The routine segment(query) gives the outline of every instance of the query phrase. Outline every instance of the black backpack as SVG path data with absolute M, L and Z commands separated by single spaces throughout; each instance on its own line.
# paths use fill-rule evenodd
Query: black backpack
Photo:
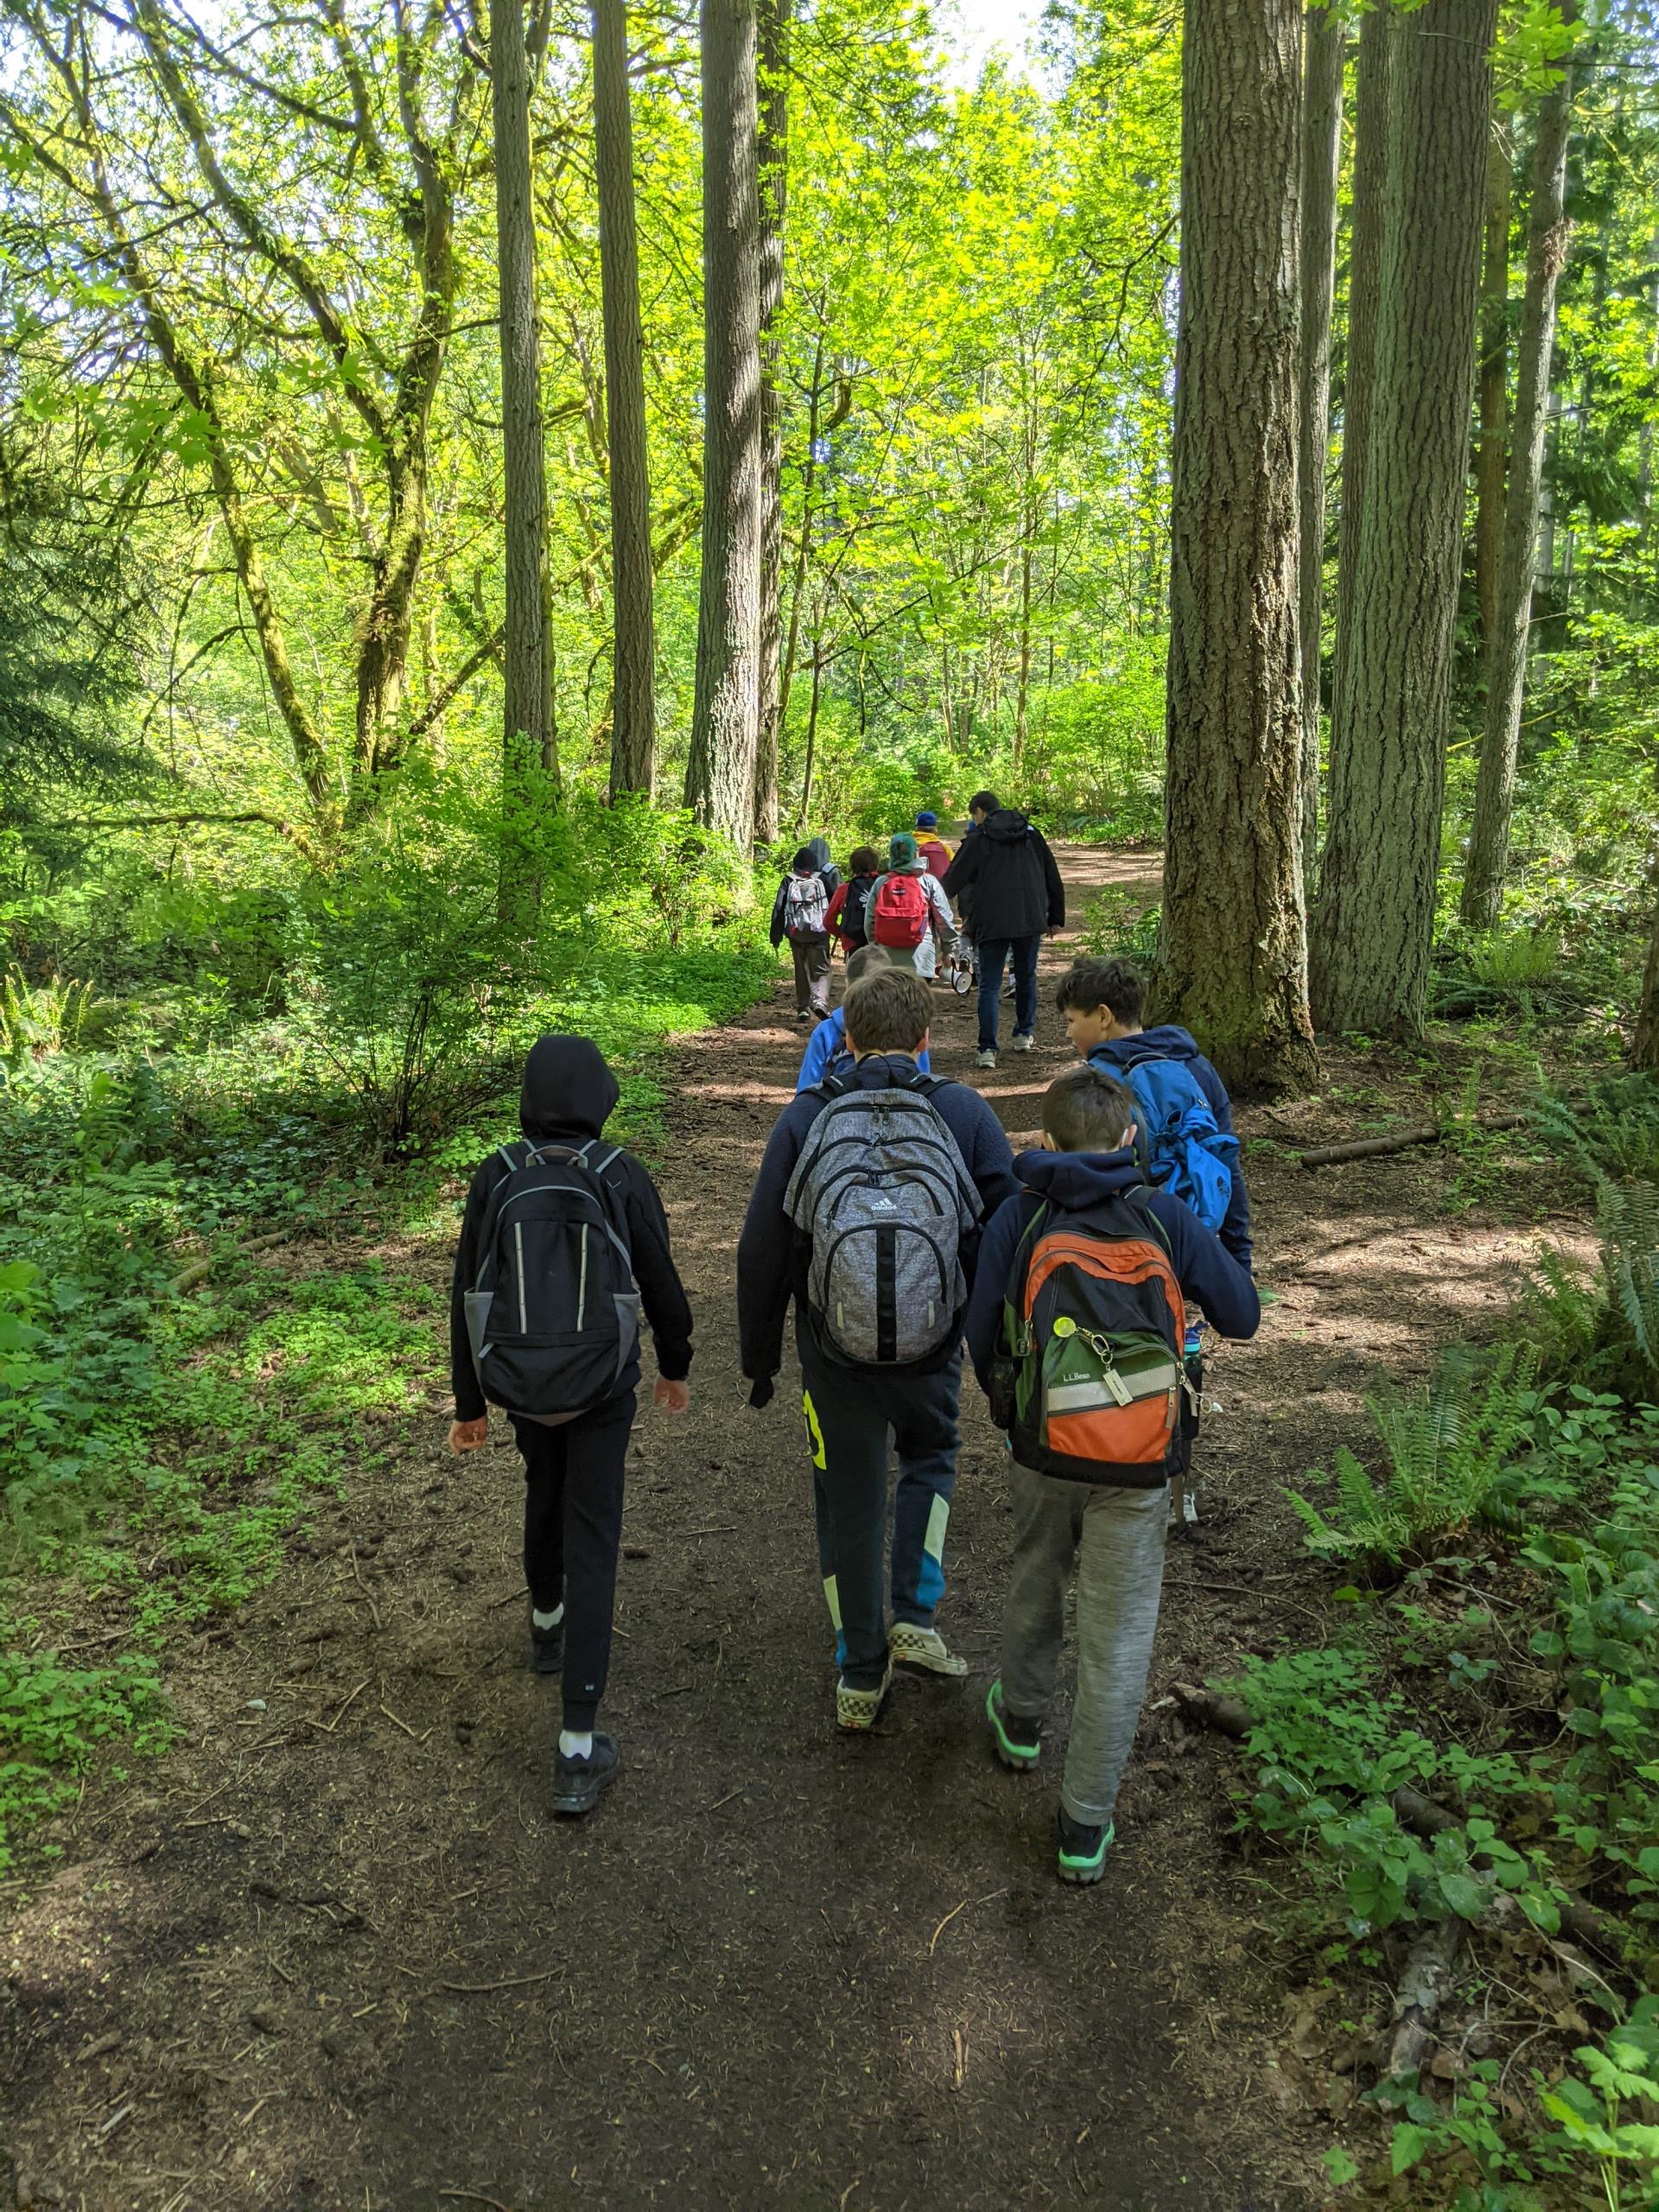
M 595 1140 L 579 1147 L 553 1142 L 503 1147 L 499 1155 L 507 1170 L 489 1195 L 480 1231 L 478 1275 L 464 1294 L 464 1307 L 477 1376 L 486 1398 L 510 1411 L 555 1426 L 604 1404 L 636 1353 L 641 1303 L 633 1276 L 621 1196 L 601 1179 L 620 1152 L 615 1147 L 594 1160 Z
M 869 941 L 869 898 L 878 878 L 875 874 L 860 874 L 849 878 L 842 918 L 844 932 L 849 938 L 855 938 L 862 944 Z

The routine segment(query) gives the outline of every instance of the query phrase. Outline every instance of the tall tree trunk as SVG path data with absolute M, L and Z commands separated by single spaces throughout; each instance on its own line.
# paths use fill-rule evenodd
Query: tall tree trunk
M 1297 237 L 1300 32 L 1300 0 L 1217 0 L 1188 12 L 1183 54 L 1181 291 L 1173 462 L 1171 626 L 1167 688 L 1166 868 L 1157 995 L 1160 1014 L 1190 1026 L 1230 1084 L 1270 1091 L 1307 1086 L 1318 1072 L 1307 1008 L 1298 800 L 1300 739 L 1297 602 Z
M 1379 279 L 1375 359 L 1357 560 L 1332 725 L 1329 827 L 1313 944 L 1314 1007 L 1322 1027 L 1412 1038 L 1422 1027 L 1440 852 L 1446 732 L 1465 498 L 1482 225 L 1482 193 L 1491 93 L 1491 52 L 1497 0 L 1429 0 L 1395 18 L 1387 224 Z
M 1389 193 L 1388 163 L 1393 66 L 1392 11 L 1388 0 L 1381 0 L 1362 17 L 1357 58 L 1354 154 L 1347 324 L 1342 409 L 1341 496 L 1332 703 L 1340 688 L 1353 600 L 1374 377 L 1379 279 Z
M 704 365 L 703 521 L 695 701 L 685 784 L 685 802 L 706 827 L 738 845 L 751 840 L 758 731 L 761 524 L 760 363 L 760 226 L 757 187 L 757 31 L 755 0 L 702 0 L 701 21 L 703 165 Z
M 610 789 L 613 800 L 629 791 L 652 795 L 654 780 L 654 623 L 651 508 L 636 232 L 626 0 L 592 0 L 595 146 L 606 371 L 613 623 Z
M 1488 683 L 1474 817 L 1460 908 L 1462 920 L 1476 928 L 1491 928 L 1499 918 L 1508 856 L 1521 721 L 1524 697 L 1535 550 L 1558 285 L 1566 258 L 1570 226 L 1563 217 L 1571 118 L 1571 68 L 1563 62 L 1539 108 L 1532 168 L 1526 276 L 1518 347 L 1516 406 L 1496 613 L 1489 636 Z
M 1654 910 L 1640 990 L 1631 1065 L 1659 1079 L 1659 854 L 1656 855 L 1649 871 L 1649 890 Z
M 1501 126 L 1494 128 L 1488 148 L 1479 334 L 1479 363 L 1478 396 L 1477 506 L 1474 552 L 1481 643 L 1489 661 L 1496 622 L 1507 469 L 1507 376 L 1511 163 L 1508 143 Z
M 1314 877 L 1318 836 L 1323 568 L 1325 554 L 1325 480 L 1330 417 L 1331 337 L 1336 257 L 1338 177 L 1346 36 L 1332 8 L 1314 5 L 1306 17 L 1300 195 L 1301 343 L 1299 385 L 1300 612 L 1301 677 L 1300 833 L 1305 895 Z
M 779 834 L 779 763 L 784 696 L 781 646 L 782 527 L 781 483 L 783 445 L 781 399 L 777 378 L 782 346 L 773 327 L 783 300 L 787 176 L 787 107 L 790 23 L 793 0 L 759 0 L 759 191 L 760 229 L 761 514 L 759 696 L 753 834 L 759 842 L 772 843 Z
M 545 761 L 554 760 L 545 515 L 545 469 L 540 385 L 529 108 L 531 86 L 522 0 L 493 0 L 491 14 L 491 60 L 496 192 L 504 465 L 505 625 L 503 762 L 503 847 L 499 898 L 503 920 L 524 919 L 537 900 L 535 866 L 524 836 L 534 783 Z

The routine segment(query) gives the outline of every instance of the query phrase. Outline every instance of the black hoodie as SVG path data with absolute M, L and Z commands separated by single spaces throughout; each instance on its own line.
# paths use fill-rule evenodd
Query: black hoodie
M 1065 890 L 1055 860 L 1045 840 L 1023 815 L 1012 809 L 1001 809 L 986 817 L 979 834 L 966 838 L 944 878 L 944 890 L 950 899 L 966 898 L 976 944 L 1034 937 L 1065 925 Z
M 689 1374 L 691 1357 L 690 1305 L 671 1255 L 668 1226 L 658 1194 L 645 1167 L 631 1154 L 619 1148 L 602 1171 L 602 1179 L 622 1199 L 633 1271 L 653 1338 L 658 1372 L 665 1379 L 682 1380 Z M 521 1094 L 520 1122 L 525 1137 L 534 1142 L 562 1141 L 579 1145 L 599 1137 L 620 1096 L 618 1084 L 598 1048 L 586 1038 L 550 1035 L 540 1038 L 527 1058 Z M 478 1237 L 489 1195 L 511 1170 L 499 1149 L 481 1164 L 471 1180 L 457 1249 L 451 1296 L 451 1367 L 457 1420 L 470 1421 L 484 1414 L 486 1403 L 473 1363 L 463 1301 L 479 1268 Z M 619 1379 L 615 1396 L 636 1388 L 640 1372 L 636 1360 Z

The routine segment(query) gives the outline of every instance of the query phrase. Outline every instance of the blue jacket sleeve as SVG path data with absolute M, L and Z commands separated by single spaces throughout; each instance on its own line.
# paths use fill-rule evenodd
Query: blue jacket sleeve
M 1253 1268 L 1253 1241 L 1249 1198 L 1240 1160 L 1234 1165 L 1229 1207 L 1217 1233 L 1228 1254 L 1247 1271 Z M 1235 1133 L 1230 1097 L 1224 1084 L 1207 1058 L 1199 1055 L 1192 1064 L 1193 1073 L 1211 1109 L 1220 1130 L 1230 1135 Z
M 982 1389 L 988 1389 L 1004 1297 L 1019 1237 L 1039 1203 L 1026 1192 L 1005 1201 L 995 1211 L 982 1236 L 974 1282 L 964 1317 L 963 1331 L 972 1365 Z
M 806 1045 L 796 1087 L 798 1093 L 810 1088 L 823 1079 L 831 1062 L 842 1047 L 844 1023 L 844 1010 L 838 1006 L 828 1019 L 817 1024 Z
M 1241 1339 L 1253 1337 L 1259 1325 L 1261 1308 L 1257 1292 L 1248 1267 L 1230 1255 L 1217 1235 L 1207 1230 L 1184 1202 L 1164 1191 L 1148 1193 L 1146 1202 L 1169 1236 L 1171 1260 L 1185 1300 L 1197 1302 L 1206 1319 L 1224 1337 Z
M 741 1368 L 745 1377 L 753 1381 L 773 1376 L 782 1364 L 785 1314 L 791 1294 L 794 1227 L 784 1211 L 783 1200 L 800 1147 L 802 1134 L 812 1117 L 787 1108 L 772 1132 L 752 1193 L 738 1247 L 737 1277 Z

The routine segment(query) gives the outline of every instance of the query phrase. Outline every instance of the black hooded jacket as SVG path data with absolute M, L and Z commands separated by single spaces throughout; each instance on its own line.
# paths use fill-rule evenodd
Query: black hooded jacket
M 988 817 L 977 834 L 966 838 L 944 879 L 946 896 L 963 900 L 976 943 L 1034 937 L 1064 925 L 1065 910 L 1064 886 L 1051 849 L 1025 816 L 1012 809 L 1001 809 Z
M 602 1179 L 621 1198 L 633 1271 L 653 1339 L 659 1375 L 678 1381 L 689 1375 L 691 1357 L 690 1305 L 671 1257 L 667 1222 L 658 1194 L 645 1167 L 630 1154 L 619 1149 L 603 1170 Z M 586 1038 L 551 1035 L 538 1039 L 527 1058 L 521 1095 L 520 1123 L 525 1137 L 534 1142 L 560 1141 L 580 1146 L 600 1136 L 620 1095 L 616 1081 L 598 1048 Z M 499 1149 L 480 1165 L 471 1180 L 457 1249 L 451 1296 L 451 1367 L 457 1420 L 472 1421 L 484 1414 L 486 1404 L 474 1367 L 463 1302 L 480 1265 L 478 1238 L 490 1193 L 511 1171 Z M 640 1372 L 637 1361 L 619 1378 L 616 1396 L 636 1388 Z

